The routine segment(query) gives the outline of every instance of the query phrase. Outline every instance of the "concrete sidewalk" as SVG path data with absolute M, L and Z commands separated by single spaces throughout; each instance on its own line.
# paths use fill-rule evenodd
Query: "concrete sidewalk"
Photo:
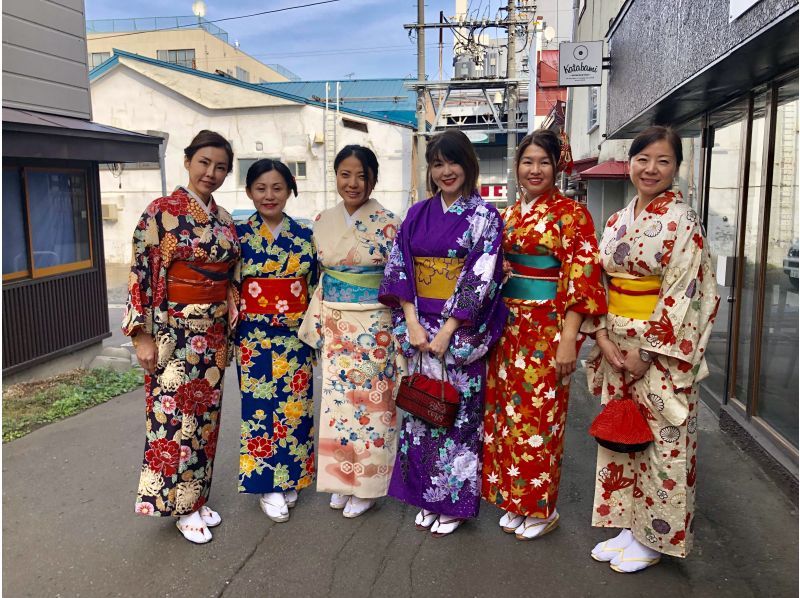
M 521 543 L 497 528 L 498 510 L 484 504 L 479 520 L 466 524 L 452 536 L 438 539 L 413 529 L 414 510 L 388 498 L 363 517 L 349 521 L 327 507 L 328 496 L 304 490 L 288 524 L 274 524 L 260 512 L 255 496 L 237 495 L 239 402 L 234 368 L 227 373 L 221 432 L 210 505 L 221 512 L 224 520 L 208 546 L 193 546 L 180 537 L 171 520 L 136 517 L 133 507 L 144 440 L 143 390 L 134 391 L 65 421 L 50 425 L 3 447 L 3 594 L 10 597 L 191 596 L 269 597 L 454 596 L 642 597 L 785 597 L 798 595 L 798 517 L 793 503 L 718 428 L 717 422 L 705 406 L 701 412 L 695 551 L 685 560 L 665 558 L 660 565 L 640 574 L 623 576 L 588 558 L 592 545 L 610 536 L 607 530 L 590 528 L 596 444 L 585 432 L 598 406 L 587 393 L 582 371 L 574 376 L 560 500 L 561 528 L 539 541 Z

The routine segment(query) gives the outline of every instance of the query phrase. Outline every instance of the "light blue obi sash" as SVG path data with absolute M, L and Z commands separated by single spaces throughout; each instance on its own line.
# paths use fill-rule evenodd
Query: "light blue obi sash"
M 503 297 L 514 299 L 529 300 L 552 300 L 556 298 L 557 286 L 561 262 L 552 255 L 505 254 L 512 267 L 511 275 L 504 285 L 502 291 Z
M 363 303 L 377 303 L 380 284 L 383 278 L 384 268 L 380 266 L 333 266 L 323 268 L 324 275 L 322 280 L 324 300 L 330 302 Z

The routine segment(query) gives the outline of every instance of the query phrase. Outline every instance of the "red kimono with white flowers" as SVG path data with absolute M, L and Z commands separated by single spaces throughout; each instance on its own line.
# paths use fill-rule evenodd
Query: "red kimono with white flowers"
M 503 335 L 492 351 L 489 361 L 484 416 L 483 476 L 482 495 L 485 500 L 513 513 L 543 518 L 555 511 L 558 495 L 570 383 L 562 384 L 557 378 L 554 364 L 564 317 L 568 310 L 591 316 L 606 313 L 606 294 L 602 284 L 595 230 L 590 214 L 582 205 L 556 191 L 538 198 L 528 213 L 523 215 L 520 201 L 504 211 L 503 252 L 507 254 L 554 256 L 560 263 L 555 299 L 541 300 L 503 298 L 510 314 Z
M 122 330 L 129 337 L 141 332 L 153 335 L 158 351 L 155 374 L 145 376 L 146 408 L 146 441 L 135 510 L 142 515 L 181 516 L 199 509 L 208 499 L 217 442 L 224 370 L 228 361 L 229 337 L 226 302 L 207 304 L 187 304 L 170 301 L 167 294 L 167 271 L 175 260 L 187 260 L 200 267 L 207 263 L 236 261 L 240 250 L 232 217 L 211 199 L 208 211 L 182 187 L 169 196 L 157 199 L 148 206 L 136 227 L 133 238 L 133 260 L 128 284 L 129 294 Z
M 661 280 L 658 302 L 649 320 L 638 320 L 610 313 L 601 321 L 594 322 L 594 326 L 605 326 L 611 339 L 624 353 L 645 349 L 656 356 L 643 378 L 627 385 L 656 438 L 647 450 L 628 454 L 616 453 L 599 446 L 592 525 L 600 527 L 630 528 L 639 542 L 662 553 L 684 558 L 690 551 L 692 540 L 696 470 L 697 422 L 697 382 L 709 374 L 704 355 L 719 301 L 710 255 L 697 214 L 678 194 L 668 191 L 655 199 L 634 219 L 635 201 L 609 218 L 600 244 L 601 260 L 605 274 L 629 279 L 657 275 Z M 622 374 L 615 372 L 595 346 L 587 361 L 589 390 L 602 397 L 603 404 L 621 394 Z

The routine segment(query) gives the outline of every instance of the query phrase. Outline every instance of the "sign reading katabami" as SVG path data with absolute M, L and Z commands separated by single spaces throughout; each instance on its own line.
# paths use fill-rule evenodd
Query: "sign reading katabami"
M 559 44 L 559 86 L 597 86 L 601 84 L 602 68 L 603 41 L 585 41 L 581 42 L 563 42 Z

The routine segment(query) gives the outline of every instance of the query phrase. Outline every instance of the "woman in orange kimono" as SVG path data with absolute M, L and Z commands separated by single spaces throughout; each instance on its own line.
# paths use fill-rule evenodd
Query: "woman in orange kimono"
M 505 332 L 490 357 L 484 417 L 484 460 L 482 497 L 505 511 L 499 525 L 520 540 L 535 539 L 557 528 L 559 517 L 556 508 L 570 380 L 583 337 L 578 333 L 585 315 L 605 314 L 606 298 L 601 279 L 594 225 L 586 208 L 561 194 L 555 186 L 555 175 L 569 166 L 569 148 L 556 134 L 544 128 L 524 137 L 516 152 L 517 177 L 522 189 L 521 198 L 504 212 L 505 229 L 502 241 L 509 275 L 503 289 L 503 298 L 510 311 Z

